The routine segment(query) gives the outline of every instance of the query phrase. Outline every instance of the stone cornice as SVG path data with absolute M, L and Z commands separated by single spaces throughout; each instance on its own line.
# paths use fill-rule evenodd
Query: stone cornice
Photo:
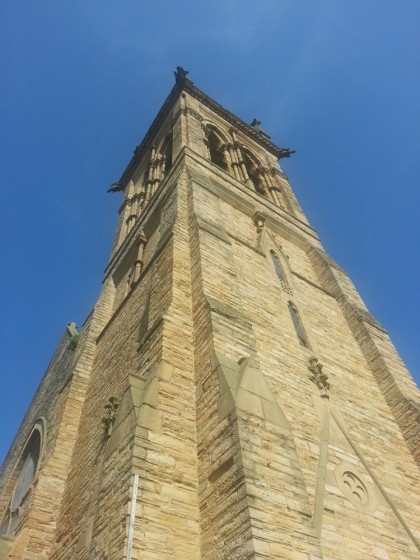
M 176 82 L 140 144 L 134 149 L 134 154 L 119 180 L 108 189 L 108 192 L 115 192 L 123 190 L 141 161 L 144 155 L 151 145 L 153 140 L 182 92 L 186 92 L 214 112 L 223 118 L 235 128 L 251 138 L 269 152 L 277 157 L 278 159 L 288 157 L 295 152 L 287 148 L 281 148 L 274 144 L 266 137 L 237 117 L 196 87 L 191 80 L 186 78 L 181 82 Z
M 184 90 L 207 107 L 231 124 L 235 128 L 253 139 L 253 140 L 278 158 L 278 159 L 288 157 L 294 152 L 287 148 L 281 148 L 270 141 L 265 135 L 261 134 L 253 127 L 247 124 L 196 87 L 195 87 L 191 81 L 187 79 L 184 85 Z

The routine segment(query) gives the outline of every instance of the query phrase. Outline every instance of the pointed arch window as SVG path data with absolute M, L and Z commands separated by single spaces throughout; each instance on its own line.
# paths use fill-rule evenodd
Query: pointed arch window
M 260 174 L 260 167 L 258 163 L 249 151 L 245 149 L 242 149 L 243 162 L 247 171 L 248 177 L 254 186 L 256 191 L 261 194 L 266 195 L 266 190 L 262 182 Z
M 281 282 L 285 282 L 286 280 L 282 266 L 280 260 L 277 255 L 272 249 L 270 252 L 276 273 L 278 277 Z
M 227 172 L 228 168 L 225 158 L 224 149 L 223 143 L 220 137 L 211 129 L 207 129 L 206 134 L 206 139 L 210 160 L 216 165 Z
M 164 158 L 165 163 L 164 168 L 164 175 L 166 175 L 172 166 L 173 160 L 172 151 L 173 153 L 173 136 L 171 132 L 165 139 L 162 145 L 161 154 Z
M 40 420 L 34 427 L 22 454 L 20 464 L 19 472 L 11 499 L 0 527 L 0 535 L 6 535 L 13 536 L 16 532 L 18 525 L 20 508 L 27 496 L 31 488 L 37 472 L 41 452 L 42 436 L 42 428 L 43 424 Z
M 280 259 L 274 250 L 270 250 L 270 254 L 276 274 L 280 282 L 282 288 L 286 291 L 291 294 L 291 290 L 286 277 L 283 266 Z
M 296 307 L 290 300 L 288 303 L 289 312 L 299 341 L 301 345 L 311 350 L 311 347 L 305 330 L 299 313 Z

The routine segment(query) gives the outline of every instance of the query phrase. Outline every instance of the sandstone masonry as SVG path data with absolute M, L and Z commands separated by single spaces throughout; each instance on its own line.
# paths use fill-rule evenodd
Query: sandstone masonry
M 382 326 L 372 317 L 345 271 L 326 254 L 316 233 L 307 220 L 278 161 L 293 152 L 274 145 L 257 120 L 248 126 L 194 86 L 182 68 L 177 68 L 176 83 L 119 181 L 110 190 L 124 192 L 115 241 L 99 299 L 79 332 L 69 324 L 3 465 L 0 481 L 0 559 L 29 560 L 222 560 L 286 559 L 299 560 L 420 559 L 420 436 L 420 394 Z

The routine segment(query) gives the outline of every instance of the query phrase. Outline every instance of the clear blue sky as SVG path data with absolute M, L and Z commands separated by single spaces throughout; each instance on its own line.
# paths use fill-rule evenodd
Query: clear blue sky
M 296 149 L 297 153 L 282 164 L 301 203 L 329 253 L 348 271 L 372 313 L 389 331 L 402 356 L 419 383 L 420 346 L 419 255 L 419 181 L 420 5 L 418 1 L 323 0 L 313 1 L 250 0 L 212 1 L 138 1 L 74 0 L 70 2 L 3 0 L 0 7 L 0 68 L 2 236 L 1 413 L 0 460 L 8 448 L 67 321 L 81 323 L 96 300 L 112 242 L 120 199 L 118 194 L 106 194 L 107 187 L 118 178 L 172 86 L 174 66 L 183 65 L 196 85 L 247 122 L 257 117 L 277 144 Z

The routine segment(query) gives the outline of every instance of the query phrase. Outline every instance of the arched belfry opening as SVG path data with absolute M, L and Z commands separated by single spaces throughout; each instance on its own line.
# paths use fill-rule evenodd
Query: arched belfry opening
M 205 129 L 205 139 L 208 151 L 208 155 L 210 160 L 216 165 L 222 169 L 226 171 L 228 170 L 225 154 L 225 143 L 220 133 L 212 126 L 208 125 Z
M 164 166 L 163 172 L 165 176 L 172 166 L 173 162 L 173 154 L 172 156 L 173 148 L 173 136 L 171 131 L 166 137 L 162 145 L 160 150 L 162 158 L 164 158 Z
M 266 190 L 262 182 L 260 174 L 260 165 L 256 157 L 246 148 L 242 148 L 243 163 L 244 163 L 249 179 L 257 192 L 261 194 L 266 195 Z

